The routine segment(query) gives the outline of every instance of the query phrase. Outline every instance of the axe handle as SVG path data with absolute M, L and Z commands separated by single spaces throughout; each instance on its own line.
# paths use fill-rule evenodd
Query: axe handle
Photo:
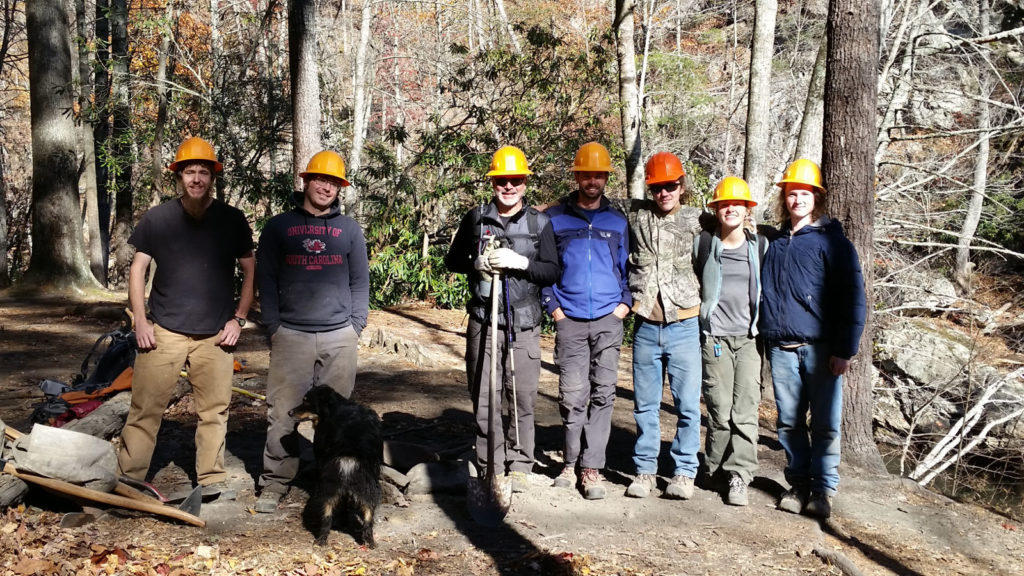
M 98 491 L 59 480 L 20 472 L 9 462 L 4 461 L 3 471 L 25 481 L 71 496 L 117 507 L 155 514 L 175 519 L 199 527 L 205 527 L 206 523 L 202 518 L 192 515 L 173 507 L 163 505 L 147 497 L 149 502 L 109 493 Z

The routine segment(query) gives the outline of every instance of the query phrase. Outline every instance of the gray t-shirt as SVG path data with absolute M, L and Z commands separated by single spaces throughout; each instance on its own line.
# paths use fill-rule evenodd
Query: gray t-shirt
M 741 247 L 723 250 L 721 263 L 722 275 L 721 293 L 718 305 L 713 312 L 710 319 L 711 335 L 716 336 L 741 336 L 749 334 L 750 318 L 750 269 L 748 261 L 748 248 L 745 242 Z

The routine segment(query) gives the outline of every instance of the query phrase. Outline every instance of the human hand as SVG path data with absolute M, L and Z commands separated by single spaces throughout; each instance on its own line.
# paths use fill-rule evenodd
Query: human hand
M 552 313 L 552 317 L 555 322 L 557 322 L 566 318 L 566 316 L 560 307 L 557 307 Z
M 474 264 L 474 268 L 479 272 L 485 275 L 491 274 L 494 271 L 486 254 L 481 254 L 475 259 Z
M 528 258 L 517 253 L 511 249 L 507 248 L 498 248 L 491 253 L 488 260 L 492 268 L 508 270 L 525 270 L 529 263 Z
M 136 318 L 135 333 L 137 346 L 139 350 L 150 350 L 156 348 L 156 342 L 153 324 L 149 322 L 143 315 Z
M 830 368 L 834 376 L 839 376 L 844 375 L 848 370 L 850 363 L 850 359 L 846 359 L 834 356 L 830 357 Z
M 242 328 L 234 318 L 232 318 L 226 322 L 221 332 L 221 337 L 217 344 L 221 346 L 234 346 L 238 341 Z
M 614 315 L 621 320 L 625 318 L 629 313 L 630 309 L 627 305 L 623 303 L 619 303 L 613 311 Z

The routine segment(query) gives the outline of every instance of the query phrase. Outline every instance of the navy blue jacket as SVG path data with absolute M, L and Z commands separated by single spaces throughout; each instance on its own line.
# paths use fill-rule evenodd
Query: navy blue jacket
M 587 214 L 578 208 L 576 192 L 547 210 L 554 232 L 562 269 L 561 277 L 556 283 L 542 290 L 542 303 L 549 314 L 560 307 L 566 316 L 576 319 L 591 320 L 608 315 L 621 303 L 632 306 L 632 298 L 627 279 L 628 239 L 628 226 L 626 217 L 602 196 L 599 207 L 590 221 Z
M 762 306 L 759 326 L 763 337 L 775 344 L 828 342 L 833 356 L 848 359 L 856 355 L 865 325 L 866 303 L 863 278 L 858 256 L 852 244 L 845 236 L 839 222 L 825 217 L 790 235 L 788 223 L 782 228 L 780 236 L 769 244 L 762 270 Z

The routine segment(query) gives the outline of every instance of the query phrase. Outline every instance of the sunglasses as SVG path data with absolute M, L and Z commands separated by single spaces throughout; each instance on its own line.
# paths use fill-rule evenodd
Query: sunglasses
M 673 192 L 679 188 L 679 182 L 671 182 L 669 183 L 665 183 L 653 184 L 648 187 L 652 195 L 656 195 L 660 193 L 669 192 Z
M 496 177 L 492 178 L 493 184 L 497 187 L 505 187 L 510 184 L 515 187 L 517 187 L 525 183 L 525 176 L 516 176 L 514 177 Z

